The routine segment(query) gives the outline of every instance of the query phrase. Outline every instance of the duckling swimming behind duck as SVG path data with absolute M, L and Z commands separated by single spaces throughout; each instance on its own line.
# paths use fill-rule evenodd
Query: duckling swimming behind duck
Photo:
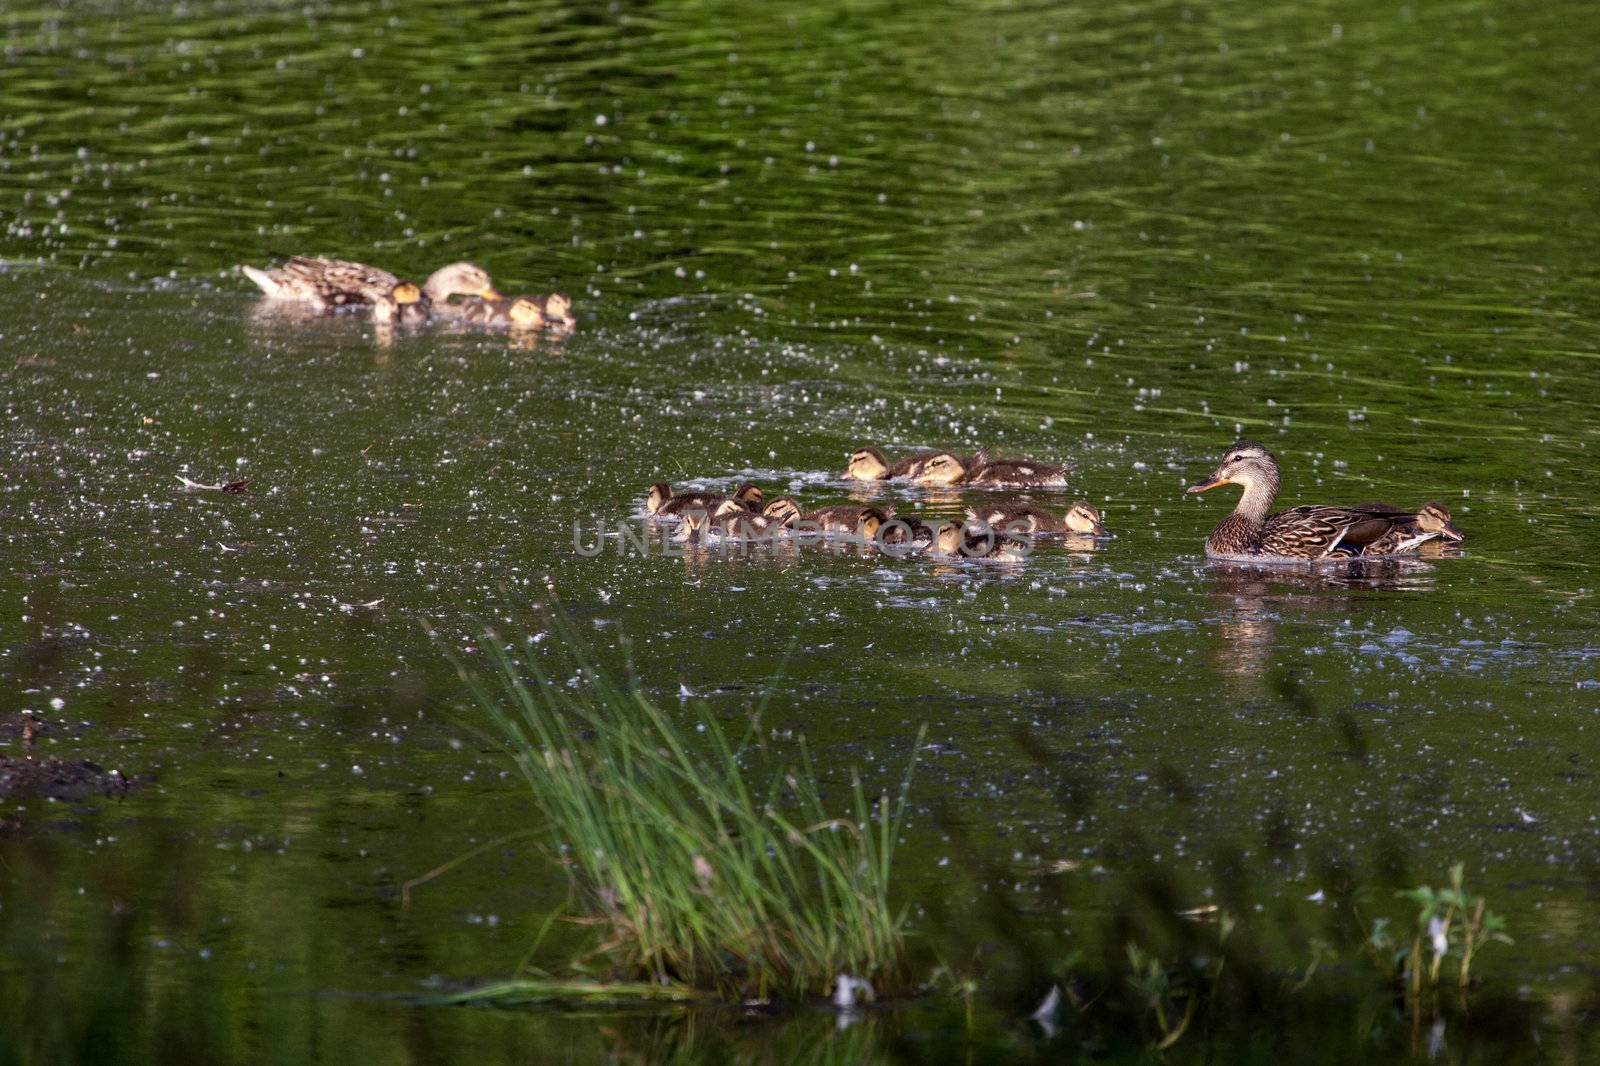
M 968 508 L 965 515 L 971 520 L 995 528 L 1024 533 L 1068 533 L 1098 538 L 1112 536 L 1101 523 L 1101 515 L 1094 506 L 1084 501 L 1074 502 L 1062 517 L 1058 518 L 1053 513 L 1022 500 L 999 501 L 984 508 Z
M 1454 524 L 1448 511 L 1438 502 L 1428 502 L 1418 510 L 1414 522 L 1396 526 L 1360 550 L 1360 556 L 1379 556 L 1412 553 L 1429 541 L 1439 540 L 1451 545 L 1460 543 L 1465 537 Z
M 426 325 L 429 320 L 431 311 L 431 301 L 415 284 L 408 281 L 400 281 L 388 293 L 376 295 L 372 302 L 372 320 L 379 325 L 390 325 L 397 324 L 410 327 Z
M 547 295 L 540 300 L 540 309 L 546 324 L 562 329 L 571 329 L 576 323 L 572 300 L 566 293 L 555 292 Z
M 456 314 L 461 322 L 493 328 L 528 329 L 538 329 L 546 323 L 541 305 L 537 298 L 523 295 L 508 299 L 469 298 L 456 307 Z

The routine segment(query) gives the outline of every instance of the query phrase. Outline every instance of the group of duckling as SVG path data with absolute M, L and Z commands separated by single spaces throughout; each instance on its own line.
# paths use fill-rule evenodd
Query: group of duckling
M 667 482 L 650 485 L 645 508 L 653 518 L 678 521 L 684 538 L 709 534 L 738 541 L 793 534 L 848 537 L 901 555 L 917 550 L 938 556 L 1009 560 L 1025 555 L 1037 535 L 1063 535 L 1078 548 L 1109 535 L 1095 506 L 1079 500 L 1061 515 L 1022 499 L 1004 499 L 965 511 L 966 523 L 948 521 L 933 525 L 898 515 L 887 506 L 831 505 L 808 511 L 788 495 L 767 500 L 760 487 L 746 482 L 729 495 L 707 492 L 675 493 Z M 1215 559 L 1249 561 L 1322 561 L 1415 554 L 1424 544 L 1458 545 L 1464 537 L 1445 508 L 1433 501 L 1413 510 L 1380 503 L 1350 505 L 1308 505 L 1272 512 L 1281 480 L 1276 459 L 1262 444 L 1241 440 L 1230 447 L 1210 477 L 1186 490 L 1195 494 L 1233 483 L 1245 490 L 1235 508 L 1207 537 L 1206 554 Z M 948 451 L 923 451 L 891 464 L 879 448 L 863 448 L 851 454 L 843 479 L 870 482 L 901 480 L 928 486 L 1027 489 L 1064 489 L 1070 467 L 1023 459 L 992 459 L 983 448 L 971 456 Z
M 1088 548 L 1094 540 L 1110 537 L 1094 505 L 1079 500 L 1060 515 L 1023 499 L 1002 499 L 984 507 L 967 509 L 965 522 L 944 521 L 933 524 L 897 514 L 893 507 L 835 504 L 807 511 L 790 496 L 768 499 L 757 485 L 746 483 L 729 495 L 706 492 L 674 493 L 670 484 L 662 482 L 649 486 L 645 508 L 652 517 L 680 522 L 680 536 L 693 537 L 708 534 L 739 541 L 782 535 L 843 536 L 897 555 L 924 553 L 935 556 L 1006 560 L 1024 556 L 1036 535 L 1064 535 L 1072 547 Z M 902 478 L 921 485 L 1027 489 L 1064 488 L 1069 468 L 1027 459 L 993 459 L 983 450 L 969 456 L 946 451 L 919 452 L 891 465 L 878 448 L 864 448 L 852 454 L 842 478 L 870 483 Z
M 291 255 L 267 269 L 242 264 L 240 271 L 261 289 L 266 299 L 301 305 L 315 311 L 367 310 L 376 324 L 420 327 L 440 319 L 476 327 L 518 330 L 569 329 L 575 325 L 571 299 L 564 293 L 507 297 L 496 290 L 487 271 L 472 262 L 453 262 L 433 272 L 421 286 L 383 269 L 351 261 Z M 465 298 L 454 304 L 453 297 Z

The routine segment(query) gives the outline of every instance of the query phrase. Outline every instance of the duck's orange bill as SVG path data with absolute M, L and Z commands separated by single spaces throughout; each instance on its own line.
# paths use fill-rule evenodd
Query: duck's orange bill
M 485 299 L 497 301 L 503 300 L 504 296 L 494 289 L 491 284 L 480 291 L 478 295 Z
M 1189 486 L 1185 491 L 1191 494 L 1204 492 L 1230 483 L 1227 478 L 1213 477 L 1205 481 Z

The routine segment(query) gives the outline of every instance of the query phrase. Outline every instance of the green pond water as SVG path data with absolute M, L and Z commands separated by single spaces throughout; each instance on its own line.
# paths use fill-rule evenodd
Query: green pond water
M 502 835 L 537 826 L 523 787 L 468 713 L 439 646 L 554 590 L 610 663 L 626 638 L 643 685 L 684 716 L 738 720 L 760 700 L 774 744 L 807 736 L 828 781 L 894 782 L 927 727 L 900 873 L 920 942 L 969 949 L 958 916 L 1005 897 L 1048 934 L 1093 950 L 1119 875 L 1136 864 L 1163 872 L 1198 906 L 1240 884 L 1287 925 L 1329 923 L 1357 884 L 1369 913 L 1461 860 L 1517 939 L 1480 960 L 1487 981 L 1538 1003 L 1575 1003 L 1600 978 L 1600 615 L 1595 597 L 1600 396 L 1600 22 L 1585 3 L 756 4 L 92 3 L 0 5 L 0 328 L 1 758 L 88 759 L 137 783 L 122 796 L 0 794 L 0 1061 L 923 1061 L 958 1047 L 912 1010 L 840 1028 L 824 1013 L 787 1024 L 416 1007 L 414 996 L 515 971 L 566 884 L 526 842 L 505 843 L 401 901 L 401 884 Z M 1116 539 L 988 567 L 802 548 L 750 554 L 579 552 L 634 514 L 653 480 L 728 488 L 747 478 L 812 505 L 861 498 L 951 517 L 983 496 L 851 488 L 836 475 L 859 446 L 975 448 L 1078 464 L 1072 489 L 1040 500 L 1095 502 Z M 1284 502 L 1443 501 L 1467 535 L 1462 556 L 1317 575 L 1208 566 L 1201 543 L 1236 491 L 1183 495 L 1240 435 L 1264 441 L 1284 464 Z M 382 340 L 364 320 L 264 315 L 234 266 L 282 251 L 346 255 L 420 277 L 450 259 L 480 261 L 506 291 L 570 291 L 583 321 L 570 338 L 529 341 L 436 329 Z M 1043 871 L 1067 867 L 1058 904 L 1030 908 Z M 1597 1054 L 1592 1028 L 1555 1045 L 1558 1062 Z M 250 480 L 245 494 L 185 491 L 179 479 Z M 579 939 L 561 933 L 537 960 L 554 967 Z M 1287 933 L 1271 963 L 1304 967 Z

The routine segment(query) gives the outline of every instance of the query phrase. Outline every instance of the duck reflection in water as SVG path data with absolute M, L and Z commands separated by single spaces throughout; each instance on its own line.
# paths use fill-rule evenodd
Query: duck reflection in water
M 1279 647 L 1279 627 L 1285 616 L 1314 616 L 1331 613 L 1345 614 L 1387 601 L 1385 597 L 1368 595 L 1374 592 L 1416 592 L 1434 589 L 1435 567 L 1413 556 L 1409 558 L 1380 557 L 1356 559 L 1334 565 L 1292 566 L 1211 561 L 1207 566 L 1208 598 L 1220 609 L 1215 621 L 1217 637 L 1210 656 L 1216 675 L 1252 698 L 1267 695 L 1266 681 Z M 1453 544 L 1434 549 L 1449 552 Z

